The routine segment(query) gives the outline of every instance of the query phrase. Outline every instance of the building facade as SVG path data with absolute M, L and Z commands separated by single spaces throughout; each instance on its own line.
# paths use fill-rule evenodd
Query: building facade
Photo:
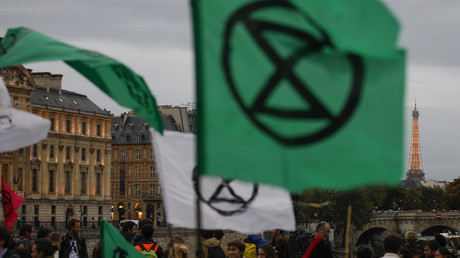
M 1 75 L 9 91 L 13 106 L 19 109 L 34 113 L 51 121 L 51 126 L 47 139 L 30 146 L 12 152 L 0 154 L 0 162 L 5 180 L 17 193 L 25 198 L 23 205 L 18 211 L 19 217 L 17 224 L 26 223 L 53 228 L 64 227 L 67 218 L 72 216 L 80 218 L 82 227 L 96 226 L 101 218 L 110 220 L 112 204 L 110 193 L 111 156 L 111 136 L 110 132 L 113 115 L 109 112 L 101 109 L 84 95 L 62 89 L 62 75 L 47 73 L 32 73 L 21 65 L 0 70 Z
M 195 116 L 196 118 L 196 113 L 194 109 L 193 110 L 191 104 L 187 106 L 178 106 L 166 105 L 158 106 L 159 110 L 162 114 L 167 114 L 172 116 L 174 120 L 179 131 L 184 132 L 191 132 L 196 133 L 196 123 Z
M 112 125 L 112 167 L 111 192 L 113 199 L 113 207 L 112 220 L 117 221 L 127 219 L 137 219 L 148 218 L 153 220 L 157 225 L 164 224 L 164 212 L 160 187 L 150 133 L 148 124 L 137 115 L 132 112 L 114 117 Z M 166 130 L 178 130 L 172 115 L 162 114 L 163 121 Z

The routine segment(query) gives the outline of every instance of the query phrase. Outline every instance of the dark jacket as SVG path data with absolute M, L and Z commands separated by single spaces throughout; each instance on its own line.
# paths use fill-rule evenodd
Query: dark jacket
M 86 241 L 84 238 L 78 235 L 72 236 L 68 233 L 67 234 L 63 236 L 60 248 L 61 248 L 59 252 L 59 258 L 68 258 L 71 252 L 71 241 L 74 237 L 76 239 L 77 243 L 78 252 L 78 256 L 81 258 L 88 258 L 87 248 Z
M 197 257 L 210 258 L 226 258 L 227 256 L 224 250 L 220 245 L 221 243 L 222 242 L 215 238 L 209 238 L 211 239 L 206 239 L 203 243 L 202 248 L 197 253 Z
M 289 258 L 289 249 L 288 242 L 286 238 L 283 237 L 277 240 L 274 240 L 273 238 L 271 245 L 273 246 L 277 253 L 279 258 Z
M 124 238 L 125 238 L 128 243 L 132 244 L 133 242 L 133 235 L 128 232 L 124 232 L 122 231 L 121 233 Z
M 324 239 L 315 247 L 315 248 L 311 254 L 310 258 L 333 258 L 332 249 L 329 241 Z
M 141 233 L 137 233 L 132 237 L 132 241 L 131 243 L 135 246 L 139 245 L 140 243 L 143 238 L 143 237 Z

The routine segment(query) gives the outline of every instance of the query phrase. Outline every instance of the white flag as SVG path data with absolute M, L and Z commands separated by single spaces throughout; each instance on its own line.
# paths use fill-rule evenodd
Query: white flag
M 0 152 L 4 152 L 16 150 L 23 147 L 31 145 L 47 137 L 50 126 L 50 121 L 34 114 L 18 110 L 11 107 L 11 103 L 8 91 L 2 79 L 0 77 Z
M 168 223 L 187 228 L 196 228 L 196 196 L 200 196 L 201 218 L 201 228 L 206 229 L 229 229 L 245 233 L 254 233 L 274 229 L 282 229 L 291 231 L 295 230 L 295 221 L 292 203 L 289 193 L 282 188 L 265 185 L 260 185 L 239 181 L 232 181 L 213 176 L 202 176 L 200 182 L 200 189 L 197 190 L 193 174 L 196 166 L 196 135 L 171 131 L 165 131 L 163 136 L 151 130 L 154 136 L 153 143 L 162 192 Z

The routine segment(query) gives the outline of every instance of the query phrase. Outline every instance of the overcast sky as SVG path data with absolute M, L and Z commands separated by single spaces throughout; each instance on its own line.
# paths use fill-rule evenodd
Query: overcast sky
M 5 35 L 7 28 L 25 26 L 70 44 L 102 53 L 118 60 L 132 68 L 135 72 L 143 76 L 157 100 L 158 104 L 178 105 L 195 101 L 191 26 L 189 4 L 186 0 L 88 1 L 84 0 L 72 1 L 39 0 L 41 1 L 9 1 L 0 7 L 0 36 Z M 420 112 L 420 129 L 423 165 L 427 178 L 450 181 L 460 176 L 459 162 L 460 154 L 460 44 L 460 2 L 456 0 L 384 0 L 399 19 L 402 26 L 399 45 L 408 50 L 408 57 L 406 97 L 406 111 L 407 153 L 409 149 L 411 123 L 411 111 L 417 98 L 417 107 Z M 36 72 L 49 72 L 63 75 L 63 88 L 87 95 L 93 102 L 117 115 L 128 110 L 114 102 L 97 88 L 62 62 L 50 62 L 24 65 Z

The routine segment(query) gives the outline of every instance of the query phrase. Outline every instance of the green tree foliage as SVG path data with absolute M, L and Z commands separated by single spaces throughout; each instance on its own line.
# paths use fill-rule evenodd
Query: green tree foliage
M 442 197 L 443 199 L 442 205 L 447 209 L 456 210 L 460 209 L 460 178 L 457 178 L 452 182 L 447 185 Z

